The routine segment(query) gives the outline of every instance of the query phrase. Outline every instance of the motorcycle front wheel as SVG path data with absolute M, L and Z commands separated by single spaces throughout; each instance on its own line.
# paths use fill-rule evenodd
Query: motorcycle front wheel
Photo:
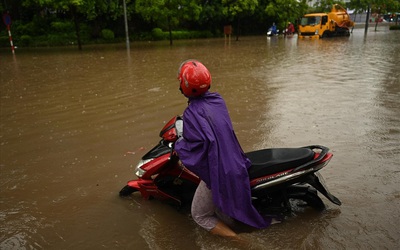
M 128 185 L 125 186 L 120 190 L 119 195 L 121 197 L 126 197 L 137 191 L 138 191 L 138 190 Z

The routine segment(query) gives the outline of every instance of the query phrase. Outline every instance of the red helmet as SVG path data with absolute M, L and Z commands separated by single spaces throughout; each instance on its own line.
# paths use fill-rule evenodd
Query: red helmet
M 178 72 L 178 79 L 180 83 L 180 89 L 183 94 L 187 97 L 196 97 L 202 95 L 207 92 L 210 87 L 211 83 L 211 75 L 208 69 L 200 62 L 196 60 L 191 59 L 183 62 L 180 66 Z

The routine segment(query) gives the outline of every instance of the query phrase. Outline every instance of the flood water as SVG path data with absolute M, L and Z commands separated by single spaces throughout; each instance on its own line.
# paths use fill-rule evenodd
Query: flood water
M 133 43 L 128 54 L 123 45 L 86 46 L 81 53 L 74 48 L 57 48 L 19 49 L 13 57 L 9 50 L 1 49 L 0 175 L 0 249 L 400 249 L 400 32 L 383 27 L 364 36 L 364 29 L 355 29 L 351 37 L 322 40 L 300 40 L 293 38 L 242 37 L 239 42 L 225 43 L 224 39 L 176 41 L 171 48 L 167 43 Z M 134 179 L 134 167 L 143 154 L 159 141 L 158 132 L 172 116 L 183 113 L 187 100 L 179 93 L 176 75 L 180 61 L 195 57 L 209 67 L 213 77 L 212 91 L 218 91 L 226 100 L 238 138 L 244 150 L 249 151 L 269 147 L 297 147 L 318 144 L 328 146 L 335 156 L 321 172 L 331 192 L 343 202 L 342 206 L 336 206 L 323 197 L 327 210 L 321 213 L 308 209 L 296 211 L 282 223 L 263 230 L 256 230 L 240 234 L 250 242 L 244 246 L 209 234 L 197 226 L 186 212 L 154 200 L 143 200 L 137 193 L 127 200 L 119 198 L 118 193 L 128 180 Z

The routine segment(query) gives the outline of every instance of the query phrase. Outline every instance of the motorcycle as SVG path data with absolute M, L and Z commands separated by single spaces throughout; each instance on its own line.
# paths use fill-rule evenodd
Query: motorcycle
M 316 145 L 297 148 L 271 148 L 248 152 L 246 154 L 253 164 L 248 170 L 253 204 L 261 211 L 270 215 L 284 216 L 291 213 L 295 205 L 308 206 L 321 211 L 325 209 L 325 205 L 318 193 L 324 195 L 328 200 L 337 205 L 341 205 L 341 201 L 329 192 L 322 176 L 318 171 L 326 166 L 333 156 L 327 147 Z M 144 199 L 150 199 L 154 198 L 162 201 L 166 201 L 180 208 L 186 205 L 190 205 L 195 191 L 200 181 L 199 177 L 183 166 L 174 150 L 174 142 L 182 135 L 183 127 L 183 119 L 179 116 L 174 116 L 163 128 L 159 134 L 161 138 L 160 142 L 142 157 L 136 168 L 135 172 L 137 179 L 130 180 L 119 192 L 120 197 L 130 196 L 133 192 L 139 192 Z
M 272 28 L 272 27 L 268 29 L 267 34 L 268 37 L 274 36 L 278 36 L 279 34 L 279 29 L 277 29 L 273 34 Z

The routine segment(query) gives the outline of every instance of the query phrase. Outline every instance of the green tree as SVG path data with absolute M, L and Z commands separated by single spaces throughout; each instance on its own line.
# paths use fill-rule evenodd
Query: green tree
M 202 8 L 198 0 L 136 0 L 135 5 L 136 11 L 146 20 L 154 22 L 161 27 L 165 25 L 168 30 L 169 34 L 170 46 L 173 43 L 172 38 L 172 28 L 178 26 L 181 21 L 186 20 L 198 20 L 201 12 Z
M 122 10 L 122 6 L 119 4 L 119 0 L 106 0 L 108 1 L 100 0 L 23 0 L 22 5 L 26 7 L 39 7 L 43 9 L 51 10 L 57 12 L 64 12 L 69 14 L 73 20 L 75 28 L 76 37 L 79 50 L 83 49 L 82 48 L 82 44 L 80 30 L 80 24 L 83 20 L 82 19 L 86 21 L 90 20 L 94 20 L 100 16 L 106 16 L 106 18 L 111 18 L 115 19 L 119 17 L 123 14 Z
M 382 14 L 385 14 L 389 12 L 398 12 L 399 10 L 399 1 L 397 0 L 374 0 L 373 2 L 372 0 L 371 11 L 376 14 L 377 21 L 376 19 L 375 24 L 375 32 L 377 29 L 377 27 Z
M 50 9 L 54 11 L 60 10 L 61 11 L 70 11 L 72 14 L 75 26 L 78 45 L 78 47 L 81 51 L 82 45 L 80 37 L 79 22 L 77 15 L 77 7 L 83 4 L 83 0 L 62 0 L 58 1 L 52 0 L 24 0 L 22 4 L 23 6 L 28 7 L 39 7 L 43 9 L 47 9 L 46 8 Z
M 351 0 L 349 7 L 356 10 L 356 13 L 361 13 L 366 10 L 367 10 L 367 18 L 369 15 L 371 10 L 372 13 L 383 14 L 389 12 L 395 13 L 400 12 L 400 0 Z M 366 26 L 366 30 L 367 32 L 369 19 L 368 17 L 365 24 Z M 377 30 L 377 28 L 378 22 L 375 22 L 375 30 Z M 398 17 L 396 20 L 396 25 L 397 23 Z
M 207 28 L 211 30 L 216 31 L 220 30 L 222 25 L 226 24 L 226 22 L 225 18 L 222 13 L 223 11 L 223 7 L 221 1 L 202 1 L 201 8 L 202 6 L 202 10 L 201 12 L 198 20 L 198 24 L 202 26 L 203 28 Z
M 222 11 L 223 15 L 231 21 L 236 18 L 237 22 L 236 29 L 237 30 L 236 35 L 236 40 L 240 39 L 239 38 L 240 32 L 240 20 L 247 15 L 249 15 L 253 14 L 255 10 L 258 5 L 258 0 L 222 0 Z
M 265 10 L 266 14 L 270 16 L 275 18 L 277 24 L 280 29 L 285 29 L 289 21 L 290 22 L 295 23 L 299 18 L 305 14 L 308 7 L 306 0 L 296 1 L 298 0 L 272 0 L 267 6 Z

